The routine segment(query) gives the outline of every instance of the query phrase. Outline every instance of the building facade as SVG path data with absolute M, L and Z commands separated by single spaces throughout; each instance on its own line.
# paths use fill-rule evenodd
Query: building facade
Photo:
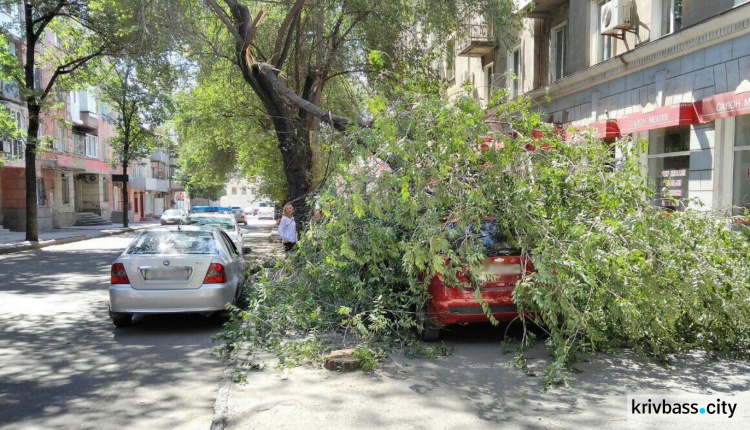
M 549 122 L 565 128 L 590 128 L 599 139 L 612 140 L 626 137 L 649 142 L 649 152 L 642 157 L 647 173 L 657 191 L 653 198 L 654 205 L 680 211 L 688 207 L 727 210 L 731 205 L 750 208 L 750 0 L 515 0 L 525 25 L 510 42 L 495 40 L 493 53 L 485 50 L 486 41 L 481 36 L 469 39 L 475 50 L 456 50 L 456 56 L 479 55 L 484 69 L 490 66 L 498 72 L 488 83 L 491 88 L 507 88 L 510 95 L 527 95 Z M 666 194 L 679 200 L 676 205 Z

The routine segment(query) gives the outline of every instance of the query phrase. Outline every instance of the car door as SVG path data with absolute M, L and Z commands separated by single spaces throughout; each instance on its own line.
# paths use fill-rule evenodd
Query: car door
M 225 232 L 219 231 L 225 246 L 229 252 L 230 256 L 232 262 L 233 270 L 238 278 L 240 286 L 245 281 L 246 264 L 245 260 L 237 249 L 229 236 Z

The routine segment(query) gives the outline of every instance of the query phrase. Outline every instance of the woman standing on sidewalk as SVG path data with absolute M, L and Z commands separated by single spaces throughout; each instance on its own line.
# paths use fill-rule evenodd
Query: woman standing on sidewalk
M 294 249 L 298 240 L 297 235 L 297 230 L 295 221 L 293 217 L 294 209 L 291 203 L 287 203 L 283 208 L 282 213 L 282 217 L 278 227 L 278 233 L 281 238 L 285 251 L 288 252 Z

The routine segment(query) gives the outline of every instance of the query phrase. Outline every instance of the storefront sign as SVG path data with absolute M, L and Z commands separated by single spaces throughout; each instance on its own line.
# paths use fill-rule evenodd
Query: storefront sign
M 707 98 L 696 104 L 696 108 L 700 117 L 702 122 L 709 122 L 719 118 L 725 118 L 739 115 L 750 114 L 750 93 L 735 94 L 735 92 L 727 92 Z
M 617 124 L 622 135 L 631 134 L 637 132 L 663 128 L 680 125 L 686 125 L 693 124 L 698 122 L 694 105 L 691 103 L 682 103 L 669 106 L 657 108 L 652 112 L 646 113 L 631 114 L 617 120 Z

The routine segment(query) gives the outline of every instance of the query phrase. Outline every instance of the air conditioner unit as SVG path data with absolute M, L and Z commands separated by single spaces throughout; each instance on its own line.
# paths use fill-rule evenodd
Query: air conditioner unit
M 619 34 L 620 30 L 629 29 L 633 28 L 632 11 L 632 0 L 611 0 L 602 6 L 600 20 L 601 35 L 614 35 Z
M 90 176 L 89 174 L 87 179 L 88 181 L 93 183 L 98 181 L 98 176 L 94 174 L 91 174 Z
M 72 177 L 73 176 L 69 173 L 65 173 L 61 174 L 61 176 L 63 179 L 71 179 Z

